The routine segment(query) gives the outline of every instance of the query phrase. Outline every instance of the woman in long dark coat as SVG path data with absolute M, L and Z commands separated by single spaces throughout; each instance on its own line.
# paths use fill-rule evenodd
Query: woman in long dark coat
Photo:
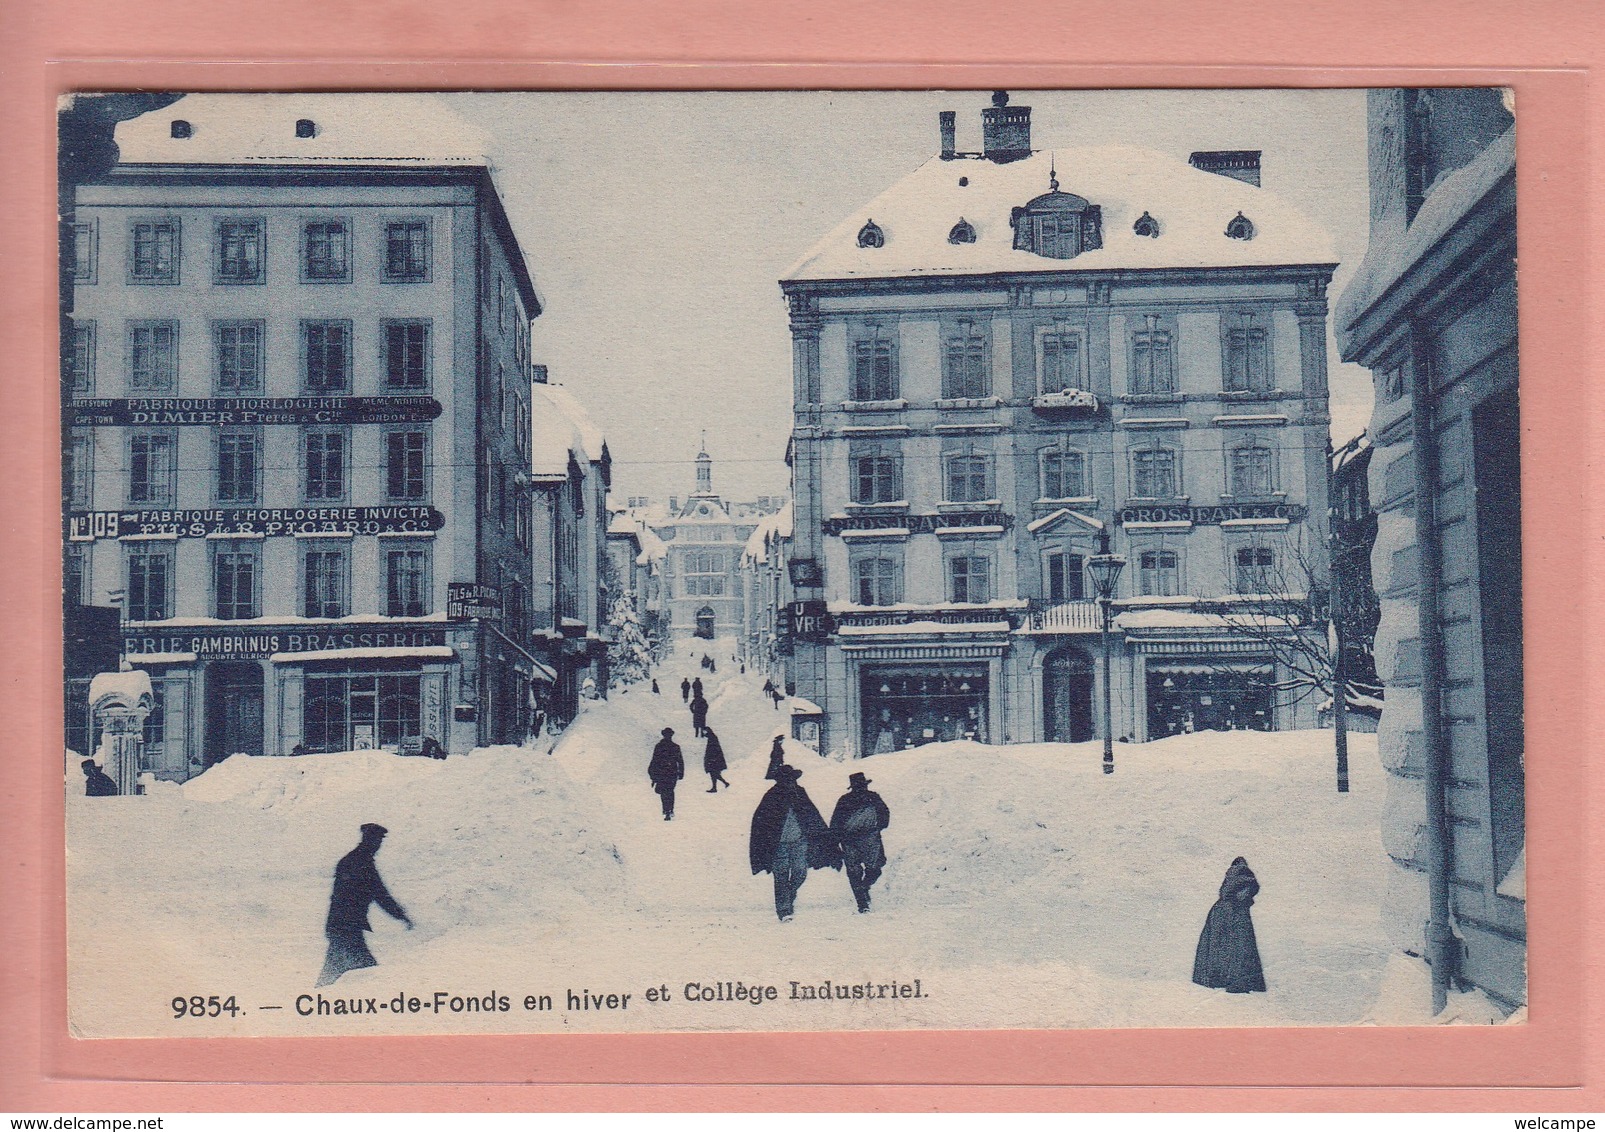
M 1254 874 L 1243 857 L 1236 857 L 1226 873 L 1217 900 L 1210 910 L 1198 943 L 1192 981 L 1202 986 L 1225 989 L 1230 993 L 1264 992 L 1266 987 L 1250 910 L 1260 887 Z
M 720 740 L 711 728 L 704 727 L 704 733 L 707 740 L 704 757 L 704 770 L 710 777 L 710 788 L 707 792 L 716 793 L 720 783 L 729 788 L 730 784 L 723 778 L 723 772 L 727 767 L 727 763 Z

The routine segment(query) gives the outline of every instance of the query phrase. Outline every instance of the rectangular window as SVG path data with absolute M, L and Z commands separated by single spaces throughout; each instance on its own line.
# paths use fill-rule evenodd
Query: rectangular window
M 216 618 L 226 620 L 252 619 L 259 616 L 259 547 L 256 541 L 215 542 L 213 554 L 213 586 Z
M 1133 453 L 1135 495 L 1144 498 L 1166 498 L 1178 495 L 1175 453 L 1167 449 L 1156 449 Z
M 129 282 L 136 284 L 177 284 L 179 280 L 179 254 L 180 228 L 178 219 L 137 222 L 131 226 L 129 245 Z
M 856 401 L 883 401 L 899 397 L 895 348 L 890 340 L 876 336 L 855 342 L 852 399 Z
M 1272 549 L 1261 547 L 1241 547 L 1235 553 L 1235 584 L 1237 593 L 1262 595 L 1276 592 L 1274 569 L 1274 555 Z
M 1179 555 L 1173 551 L 1142 551 L 1139 557 L 1139 580 L 1142 593 L 1149 596 L 1176 596 L 1179 592 Z
M 253 503 L 258 502 L 260 466 L 260 436 L 253 430 L 221 430 L 217 436 L 216 499 L 219 503 Z
M 384 356 L 383 360 L 386 384 L 391 389 L 414 390 L 427 389 L 429 382 L 429 364 L 430 323 L 426 320 L 385 320 L 382 325 Z
M 72 606 L 84 604 L 88 582 L 87 569 L 88 563 L 86 550 L 81 546 L 70 547 L 65 561 L 63 592 L 65 604 Z
M 426 494 L 426 466 L 427 434 L 419 430 L 387 433 L 386 473 L 387 495 L 390 500 L 422 500 Z
M 902 498 L 899 463 L 896 457 L 888 455 L 858 455 L 853 459 L 854 477 L 854 501 L 860 503 L 881 503 L 897 501 Z
M 1084 498 L 1088 495 L 1084 472 L 1084 459 L 1081 453 L 1050 450 L 1042 455 L 1042 493 L 1044 498 L 1051 499 Z
M 137 543 L 129 543 L 127 547 L 127 573 L 126 618 L 131 621 L 154 621 L 167 619 L 172 616 L 169 600 L 172 589 L 173 556 L 169 548 L 152 549 Z
M 992 599 L 991 586 L 990 560 L 982 556 L 958 556 L 949 559 L 950 600 L 956 603 L 980 604 Z
M 350 280 L 349 228 L 345 220 L 307 221 L 303 226 L 302 253 L 302 282 L 346 282 Z
M 96 226 L 94 222 L 81 222 L 73 224 L 73 278 L 75 283 L 85 285 L 97 283 L 98 261 L 98 244 Z
M 709 551 L 688 551 L 683 560 L 685 593 L 689 596 L 722 596 L 725 592 L 725 555 Z
M 70 507 L 75 510 L 89 510 L 91 506 L 93 464 L 92 459 L 93 447 L 91 434 L 74 430 L 69 451 L 70 465 Z
M 224 219 L 218 221 L 216 233 L 216 258 L 214 266 L 214 281 L 221 285 L 261 284 L 265 280 L 264 259 L 264 232 L 263 221 L 259 219 Z
M 304 320 L 302 324 L 303 386 L 310 393 L 348 393 L 351 382 L 351 323 L 347 320 Z
M 303 436 L 304 498 L 309 501 L 340 501 L 346 497 L 346 466 L 347 436 L 343 430 L 316 429 L 307 431 Z
M 430 239 L 428 222 L 423 220 L 389 222 L 386 226 L 386 242 L 384 279 L 388 282 L 421 282 L 430 279 L 431 261 Z
M 1252 497 L 1270 495 L 1274 489 L 1272 470 L 1272 453 L 1270 449 L 1254 446 L 1234 449 L 1231 454 L 1231 492 L 1234 497 Z
M 986 456 L 967 455 L 949 457 L 947 461 L 946 488 L 946 502 L 979 502 L 991 499 L 989 479 L 990 461 Z
M 855 597 L 858 604 L 869 606 L 885 606 L 897 603 L 900 599 L 900 571 L 897 559 L 882 557 L 857 559 L 853 566 L 853 577 Z
M 304 551 L 303 558 L 303 615 L 310 618 L 339 618 L 347 615 L 347 590 L 348 574 L 346 550 L 342 547 L 329 547 L 320 540 L 319 544 Z
M 128 499 L 131 504 L 150 505 L 170 505 L 174 500 L 175 460 L 176 438 L 170 433 L 143 433 L 131 435 L 129 442 Z
M 949 335 L 944 345 L 943 364 L 943 397 L 953 399 L 987 398 L 991 392 L 987 345 L 985 337 L 973 322 L 963 321 Z
M 1084 388 L 1082 365 L 1081 335 L 1069 332 L 1057 332 L 1043 335 L 1041 339 L 1041 373 L 1040 392 L 1051 393 Z
M 1045 566 L 1047 597 L 1052 604 L 1085 601 L 1084 559 L 1081 555 L 1068 553 L 1062 550 L 1052 550 L 1047 553 Z
M 1159 328 L 1156 316 L 1148 316 L 1145 329 L 1133 332 L 1131 344 L 1131 374 L 1130 393 L 1137 395 L 1161 395 L 1174 394 L 1176 389 L 1171 336 L 1169 332 Z
M 96 323 L 92 320 L 74 321 L 72 329 L 71 378 L 71 391 L 74 396 L 90 396 L 94 393 L 96 352 Z
M 130 388 L 136 390 L 165 391 L 174 389 L 177 379 L 177 354 L 178 322 L 167 320 L 163 321 L 133 321 L 128 324 L 129 354 L 128 380 Z
M 1229 327 L 1225 332 L 1225 362 L 1224 389 L 1230 392 L 1265 391 L 1272 388 L 1268 358 L 1266 329 L 1252 325 L 1252 316 L 1244 315 L 1239 325 Z
M 386 584 L 386 615 L 393 617 L 420 617 L 429 613 L 428 586 L 428 549 L 424 547 L 390 547 L 384 551 Z
M 219 321 L 213 324 L 215 371 L 215 384 L 218 394 L 225 396 L 240 393 L 258 393 L 262 390 L 264 363 L 263 352 L 264 326 L 261 321 Z

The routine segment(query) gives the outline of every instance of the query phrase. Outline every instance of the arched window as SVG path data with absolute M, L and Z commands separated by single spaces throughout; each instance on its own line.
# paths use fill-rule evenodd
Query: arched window
M 1255 234 L 1255 228 L 1253 224 L 1240 210 L 1226 227 L 1225 234 L 1229 238 L 1241 240 L 1251 240 Z
M 1157 238 L 1160 233 L 1158 222 L 1145 210 L 1142 215 L 1134 222 L 1133 231 L 1137 236 L 1153 238 Z
M 1059 191 L 1054 181 L 1054 189 L 1011 211 L 1011 224 L 1014 229 L 1014 248 L 1050 258 L 1071 259 L 1085 251 L 1101 248 L 1101 209 L 1080 196 Z
M 974 227 L 966 219 L 961 218 L 948 233 L 948 242 L 952 244 L 972 244 L 976 242 L 976 233 Z
M 857 237 L 857 243 L 860 248 L 879 248 L 885 245 L 885 237 L 883 231 L 871 218 L 860 230 Z

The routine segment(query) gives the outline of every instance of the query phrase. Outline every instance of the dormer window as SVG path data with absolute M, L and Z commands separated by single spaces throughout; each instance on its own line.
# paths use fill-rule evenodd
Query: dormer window
M 974 227 L 966 220 L 962 218 L 953 226 L 948 235 L 948 242 L 952 244 L 972 244 L 976 242 L 976 233 Z
M 1225 235 L 1230 238 L 1247 241 L 1252 239 L 1255 234 L 1255 228 L 1253 224 L 1240 210 L 1228 224 L 1225 230 Z
M 1055 189 L 1012 211 L 1011 225 L 1014 229 L 1014 248 L 1049 258 L 1071 259 L 1085 251 L 1101 248 L 1101 209 L 1079 196 Z
M 1142 237 L 1157 238 L 1159 234 L 1159 223 L 1145 210 L 1144 212 L 1134 223 L 1133 230 L 1136 235 Z
M 857 237 L 857 243 L 860 248 L 879 248 L 884 246 L 885 238 L 883 231 L 871 218 L 859 231 Z

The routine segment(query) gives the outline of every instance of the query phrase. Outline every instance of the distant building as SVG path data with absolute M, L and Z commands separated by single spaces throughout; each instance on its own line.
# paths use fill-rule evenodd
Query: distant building
M 645 497 L 630 497 L 630 506 L 612 510 L 607 533 L 608 575 L 610 598 L 628 594 L 633 598 L 642 626 L 655 655 L 660 653 L 667 631 L 662 582 L 663 565 L 667 552 L 666 546 L 640 514 L 651 502 Z
M 789 551 L 793 533 L 793 507 L 788 501 L 774 513 L 761 519 L 747 540 L 741 558 L 744 624 L 740 640 L 740 654 L 750 670 L 761 672 L 783 689 L 789 687 L 788 660 L 792 642 L 789 604 L 792 592 L 788 573 Z
M 1378 515 L 1371 564 L 1381 604 L 1374 656 L 1386 692 L 1378 743 L 1389 775 L 1383 835 L 1393 865 L 1384 918 L 1399 949 L 1431 962 L 1438 1007 L 1450 986 L 1475 985 L 1509 1010 L 1526 1003 L 1525 830 L 1521 509 L 1517 331 L 1515 142 L 1513 118 L 1500 89 L 1378 89 L 1369 93 L 1371 239 L 1369 251 L 1339 302 L 1336 324 L 1344 356 L 1372 369 L 1376 386 L 1368 486 Z
M 982 152 L 958 152 L 954 113 L 940 116 L 941 153 L 831 230 L 782 279 L 793 329 L 795 526 L 790 567 L 806 631 L 796 635 L 792 670 L 799 695 L 823 708 L 825 748 L 855 756 L 962 736 L 998 742 L 1089 740 L 1101 732 L 1100 611 L 1085 567 L 1105 531 L 1127 563 L 1116 597 L 1113 733 L 1142 740 L 1191 729 L 1311 727 L 1320 697 L 1298 689 L 1274 647 L 1279 637 L 1308 631 L 1307 594 L 1326 581 L 1326 288 L 1336 260 L 1328 236 L 1261 184 L 1258 151 L 1198 151 L 1187 161 L 1132 147 L 1033 150 L 1030 111 L 999 94 L 982 115 Z M 1237 631 L 1257 618 L 1265 635 Z
M 1332 618 L 1341 628 L 1345 655 L 1345 677 L 1350 689 L 1348 698 L 1349 726 L 1359 730 L 1374 730 L 1380 711 L 1382 692 L 1376 671 L 1372 645 L 1380 617 L 1380 605 L 1372 582 L 1371 557 L 1377 533 L 1377 518 L 1370 502 L 1368 476 L 1373 449 L 1363 433 L 1338 449 L 1333 456 L 1330 559 Z

